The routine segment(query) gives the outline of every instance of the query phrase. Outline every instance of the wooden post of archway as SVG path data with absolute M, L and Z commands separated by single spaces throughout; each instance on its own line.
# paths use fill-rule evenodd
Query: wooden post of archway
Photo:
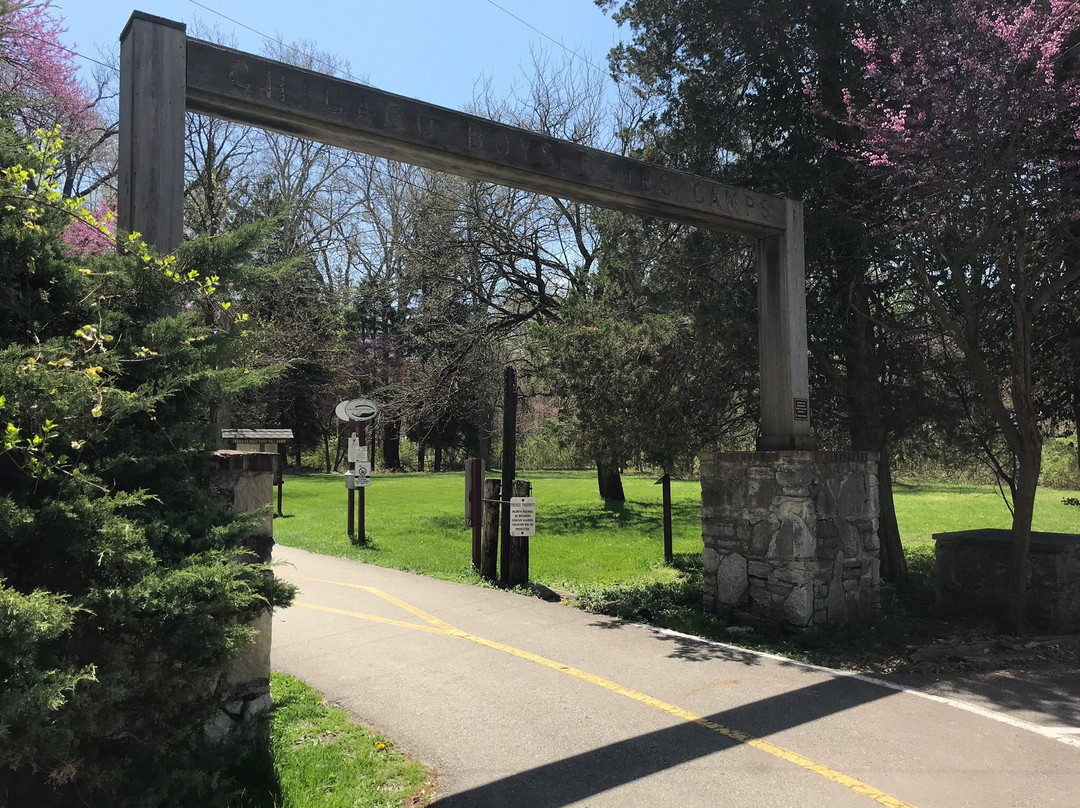
M 121 38 L 121 117 L 119 226 L 124 230 L 141 232 L 149 243 L 162 250 L 174 249 L 182 235 L 184 109 L 441 171 L 590 204 L 741 235 L 757 241 L 759 298 L 761 424 L 757 458 L 746 456 L 746 468 L 758 461 L 781 468 L 795 455 L 813 455 L 808 387 L 802 206 L 799 200 L 771 196 L 645 163 L 187 37 L 183 25 L 135 11 Z M 747 557 L 726 546 L 710 544 L 710 516 L 705 518 L 706 589 L 716 588 L 717 557 L 740 555 L 742 582 L 747 581 Z M 817 483 L 792 487 L 787 499 L 756 503 L 779 529 L 794 512 L 789 499 L 822 487 Z M 760 514 L 739 511 L 720 530 L 745 533 L 745 524 L 762 522 Z M 711 596 L 715 608 L 743 608 L 746 588 L 737 583 L 729 588 L 738 598 Z M 861 485 L 876 517 L 876 491 L 865 478 Z M 709 489 L 704 477 L 716 473 L 712 461 L 703 462 L 703 498 Z M 797 624 L 817 607 L 792 608 Z M 758 598 L 754 611 L 785 612 L 771 601 L 767 609 Z M 810 475 L 830 477 L 827 458 Z M 800 569 L 808 567 L 810 556 L 787 559 Z M 812 504 L 801 512 L 800 523 L 811 521 Z M 751 479 L 736 484 L 760 490 Z

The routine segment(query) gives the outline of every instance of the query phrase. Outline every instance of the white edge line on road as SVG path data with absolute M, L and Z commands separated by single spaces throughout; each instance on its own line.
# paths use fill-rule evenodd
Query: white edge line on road
M 943 704 L 1069 745 L 1080 748 L 1080 737 L 1070 737 L 1080 734 L 1080 727 L 1046 727 L 992 710 L 973 703 L 934 694 L 916 688 L 863 674 L 831 668 L 801 661 L 775 654 L 747 648 L 680 632 L 639 623 L 644 628 L 661 635 L 683 638 L 716 647 L 741 653 L 748 653 L 760 657 L 840 677 L 851 678 L 888 689 L 908 694 Z

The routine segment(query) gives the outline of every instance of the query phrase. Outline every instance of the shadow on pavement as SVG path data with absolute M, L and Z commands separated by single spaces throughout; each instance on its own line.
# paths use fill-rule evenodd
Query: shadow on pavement
M 436 800 L 430 808 L 492 808 L 519 805 L 535 808 L 561 808 L 612 789 L 737 745 L 736 741 L 696 724 L 681 724 L 610 744 Z M 893 695 L 892 691 L 873 685 L 845 679 L 832 679 L 708 716 L 709 720 L 760 738 Z
M 1033 671 L 976 673 L 945 676 L 910 674 L 887 675 L 880 678 L 943 696 L 978 703 L 1010 713 L 1017 717 L 1044 725 L 1080 727 L 1080 670 L 1047 672 Z

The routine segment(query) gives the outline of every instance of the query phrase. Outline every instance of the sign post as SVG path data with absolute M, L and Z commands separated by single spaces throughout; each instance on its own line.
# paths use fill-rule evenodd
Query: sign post
M 663 527 L 665 563 L 669 566 L 673 564 L 672 508 L 670 476 L 666 473 L 654 483 L 662 486 Z
M 471 458 L 468 462 L 466 473 L 466 526 L 472 530 L 472 560 L 473 566 L 477 571 L 481 570 L 482 562 L 481 558 L 483 510 L 484 460 L 477 458 Z
M 367 423 L 373 421 L 378 415 L 378 406 L 371 400 L 362 398 L 339 402 L 335 410 L 335 415 L 341 420 L 351 425 L 352 434 L 348 437 L 348 469 L 345 475 L 347 494 L 347 530 L 349 538 L 361 544 L 366 542 L 365 490 L 370 484 L 371 471 L 368 462 L 368 453 L 366 439 Z M 364 441 L 360 442 L 360 424 L 364 425 Z
M 511 366 L 507 366 L 504 371 L 503 443 L 502 460 L 501 512 L 500 569 L 500 583 L 504 586 L 510 585 L 510 547 L 511 543 L 510 524 L 510 501 L 513 483 L 516 477 L 517 383 L 516 370 Z
M 531 495 L 531 482 L 515 479 L 509 508 L 510 540 L 509 577 L 506 585 L 513 587 L 527 584 L 529 579 L 529 537 L 535 535 L 536 523 L 536 500 Z

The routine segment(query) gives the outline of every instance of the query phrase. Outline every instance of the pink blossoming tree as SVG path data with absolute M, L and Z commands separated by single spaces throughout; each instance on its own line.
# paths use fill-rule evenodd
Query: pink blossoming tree
M 65 144 L 61 167 L 62 191 L 68 197 L 90 195 L 107 184 L 114 174 L 111 146 L 117 130 L 115 123 L 105 121 L 100 112 L 100 102 L 108 95 L 111 78 L 99 77 L 93 89 L 80 80 L 73 51 L 63 45 L 59 39 L 65 30 L 50 0 L 0 0 L 0 94 L 8 108 L 5 114 L 30 135 L 36 130 L 52 131 L 57 125 Z
M 59 122 L 65 135 L 86 130 L 95 123 L 94 101 L 86 87 L 78 79 L 73 54 L 61 44 L 59 37 L 65 30 L 55 16 L 50 0 L 1 0 L 0 12 L 0 92 L 19 99 L 21 116 L 28 126 L 49 130 Z
M 1010 488 L 1013 516 L 1007 626 L 1019 630 L 1024 616 L 1032 516 L 1042 457 L 1042 405 L 1033 345 L 1042 324 L 1080 280 L 1080 5 L 1073 0 L 987 3 L 938 1 L 910 5 L 899 24 L 875 38 L 859 33 L 853 41 L 865 56 L 865 98 L 846 97 L 855 148 L 846 150 L 867 180 L 895 198 L 904 268 L 910 272 L 949 345 L 961 358 L 982 406 L 990 413 L 1008 450 L 1009 463 L 995 462 L 998 475 Z

